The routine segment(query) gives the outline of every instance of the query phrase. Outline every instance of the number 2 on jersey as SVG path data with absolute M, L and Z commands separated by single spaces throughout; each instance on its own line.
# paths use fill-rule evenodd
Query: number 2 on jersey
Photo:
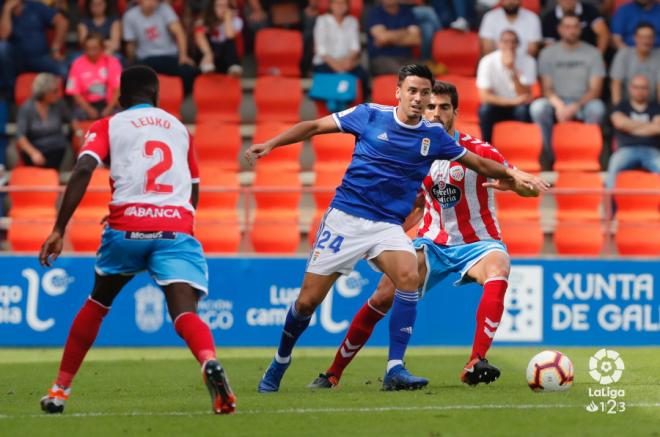
M 173 166 L 172 153 L 169 147 L 166 143 L 159 141 L 146 141 L 144 152 L 147 157 L 153 157 L 156 151 L 159 150 L 161 154 L 161 160 L 147 171 L 145 189 L 146 192 L 155 193 L 160 193 L 164 194 L 173 192 L 173 186 L 168 184 L 161 184 L 156 181 L 158 177 L 159 177 L 166 172 Z

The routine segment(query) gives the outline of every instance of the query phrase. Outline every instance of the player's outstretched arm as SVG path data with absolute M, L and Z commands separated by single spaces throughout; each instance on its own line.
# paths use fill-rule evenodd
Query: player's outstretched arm
M 536 197 L 539 195 L 539 191 L 537 189 L 522 185 L 519 181 L 516 181 L 512 178 L 507 178 L 505 179 L 498 179 L 491 181 L 486 182 L 481 185 L 487 188 L 493 188 L 502 191 L 511 191 L 517 194 L 522 197 Z
M 253 165 L 256 160 L 268 155 L 274 148 L 291 144 L 306 140 L 318 134 L 322 134 L 339 132 L 339 128 L 331 116 L 327 116 L 316 120 L 300 122 L 278 135 L 264 143 L 260 144 L 252 144 L 244 154 L 249 164 Z
M 516 169 L 506 167 L 501 164 L 489 159 L 484 158 L 469 151 L 457 160 L 470 169 L 484 176 L 496 179 L 503 179 L 512 178 L 515 183 L 527 188 L 531 190 L 535 190 L 541 192 L 547 191 L 549 187 L 548 183 L 538 177 Z
M 52 262 L 58 257 L 62 250 L 63 246 L 63 238 L 65 231 L 67 225 L 83 197 L 93 173 L 98 164 L 97 160 L 89 155 L 82 155 L 76 164 L 66 188 L 53 230 L 42 246 L 39 257 L 41 265 L 50 267 Z

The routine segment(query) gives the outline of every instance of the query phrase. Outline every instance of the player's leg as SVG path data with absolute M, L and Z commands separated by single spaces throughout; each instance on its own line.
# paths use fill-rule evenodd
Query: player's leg
M 339 273 L 324 275 L 308 272 L 304 276 L 302 287 L 298 297 L 288 310 L 278 349 L 274 358 L 259 383 L 258 391 L 264 393 L 278 391 L 282 379 L 291 362 L 292 351 L 297 340 L 308 327 L 314 311 L 323 300 L 338 277 Z
M 41 399 L 41 409 L 48 413 L 61 413 L 70 393 L 73 380 L 79 369 L 88 351 L 93 344 L 98 334 L 102 321 L 110 309 L 112 303 L 125 284 L 132 279 L 132 276 L 116 275 L 102 276 L 96 273 L 95 284 L 90 296 L 85 302 L 73 321 L 65 345 L 56 381 L 48 394 Z
M 483 286 L 483 294 L 477 310 L 476 319 L 476 327 L 472 351 L 467 364 L 461 374 L 461 380 L 466 383 L 472 385 L 480 383 L 490 383 L 499 377 L 500 371 L 486 360 L 486 355 L 491 345 L 502 316 L 504 308 L 504 299 L 508 284 L 508 279 L 510 268 L 510 261 L 508 255 L 499 249 L 488 253 L 476 263 L 467 271 L 467 275 Z

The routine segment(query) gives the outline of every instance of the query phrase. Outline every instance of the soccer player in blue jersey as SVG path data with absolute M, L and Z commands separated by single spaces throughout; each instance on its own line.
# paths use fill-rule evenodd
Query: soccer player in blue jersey
M 352 160 L 329 208 L 321 223 L 308 262 L 300 293 L 288 312 L 278 350 L 257 387 L 260 392 L 278 392 L 282 377 L 290 364 L 292 351 L 297 340 L 307 327 L 315 310 L 340 275 L 350 273 L 359 259 L 366 258 L 372 266 L 389 276 L 396 289 L 390 317 L 390 349 L 385 377 L 400 387 L 419 388 L 429 382 L 411 374 L 404 368 L 402 358 L 412 333 L 416 314 L 418 278 L 416 253 L 411 241 L 400 226 L 410 212 L 420 185 L 435 160 L 457 161 L 480 174 L 497 179 L 512 179 L 518 183 L 541 190 L 547 190 L 547 184 L 537 177 L 478 156 L 461 147 L 446 132 L 442 125 L 421 119 L 429 102 L 434 81 L 431 71 L 426 66 L 413 64 L 401 67 L 396 93 L 399 104 L 395 107 L 372 104 L 363 104 L 317 120 L 301 122 L 265 143 L 252 145 L 245 153 L 249 162 L 267 155 L 275 148 L 302 141 L 319 134 L 345 132 L 357 137 Z

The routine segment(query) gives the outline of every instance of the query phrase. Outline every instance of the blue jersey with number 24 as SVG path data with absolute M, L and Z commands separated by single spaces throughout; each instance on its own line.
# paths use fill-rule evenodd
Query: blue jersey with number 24
M 406 125 L 397 118 L 395 107 L 372 104 L 362 104 L 332 115 L 339 129 L 356 137 L 356 142 L 352 160 L 334 197 L 331 206 L 354 216 L 371 220 L 399 224 L 403 223 L 406 217 L 410 213 L 416 195 L 434 160 L 457 160 L 466 153 L 466 149 L 458 145 L 454 139 L 448 135 L 441 124 L 422 120 L 416 125 Z

